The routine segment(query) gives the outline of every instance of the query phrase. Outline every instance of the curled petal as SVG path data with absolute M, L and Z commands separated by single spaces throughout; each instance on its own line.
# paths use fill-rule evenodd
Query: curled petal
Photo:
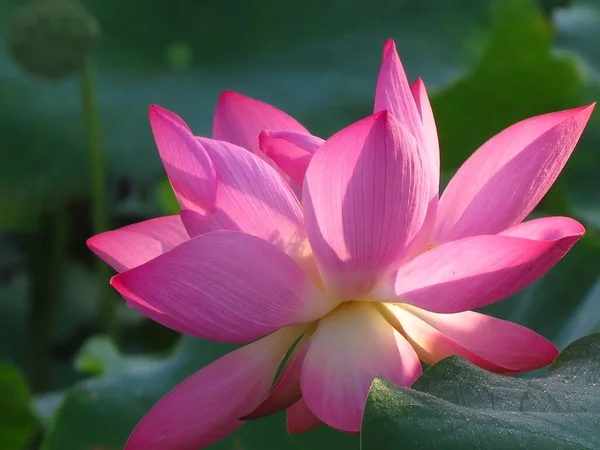
M 504 130 L 485 143 L 463 164 L 449 183 L 440 200 L 434 240 L 438 244 L 465 237 L 481 234 L 496 234 L 513 225 L 520 223 L 535 207 L 553 184 L 574 149 L 593 110 L 594 104 L 584 107 L 533 117 L 520 122 Z
M 323 143 L 323 139 L 305 133 L 282 131 L 262 131 L 259 137 L 260 148 L 269 158 L 273 160 L 282 171 L 290 177 L 292 181 L 296 183 L 300 186 L 303 184 L 305 173 L 312 156 Z
M 568 217 L 556 216 L 550 216 L 526 221 L 502 231 L 498 235 L 523 238 L 541 241 L 548 241 L 559 240 L 569 235 L 580 236 L 585 232 L 584 226 L 575 220 Z
M 384 111 L 373 115 L 350 126 L 328 139 L 313 157 L 306 174 L 303 192 L 306 230 L 325 282 L 331 291 L 343 298 L 357 298 L 370 290 L 378 280 L 396 268 L 407 254 L 424 221 L 429 201 L 428 168 L 415 138 L 391 115 Z
M 460 312 L 484 306 L 502 299 L 520 290 L 543 275 L 560 260 L 583 234 L 584 227 L 573 219 L 552 217 L 535 220 L 518 226 L 516 230 L 507 230 L 504 235 L 486 236 L 473 236 L 444 244 L 422 254 L 400 268 L 396 276 L 395 291 L 395 301 L 408 303 L 427 310 L 440 313 L 451 313 Z
M 309 409 L 322 421 L 333 428 L 349 432 L 359 432 L 360 425 L 368 391 L 375 377 L 382 375 L 398 385 L 410 386 L 421 373 L 421 365 L 415 352 L 405 338 L 386 321 L 375 306 L 362 302 L 355 302 L 342 305 L 333 313 L 320 320 L 316 331 L 311 339 L 301 372 L 301 387 L 304 400 Z
M 111 231 L 98 234 L 87 240 L 88 247 L 98 256 L 119 272 L 125 271 L 138 266 L 168 251 L 189 239 L 188 235 L 179 216 L 174 215 L 152 219 Z
M 288 325 L 311 322 L 337 306 L 310 283 L 301 268 L 288 256 L 270 244 L 258 238 L 240 232 L 222 231 L 205 234 L 187 241 L 169 252 L 113 278 L 112 285 L 127 301 L 129 305 L 152 319 L 185 333 L 212 340 L 234 343 L 248 342 Z M 175 321 L 181 326 L 172 326 Z
M 219 140 L 226 141 L 247 149 L 254 153 L 259 155 L 259 135 L 263 130 L 286 131 L 296 131 L 302 133 L 309 133 L 300 123 L 284 112 L 270 105 L 232 91 L 224 91 L 219 98 L 214 118 L 213 129 L 213 138 Z
M 558 354 L 558 350 L 552 343 L 536 333 L 520 325 L 471 311 L 453 314 L 438 314 L 405 305 L 401 306 L 387 304 L 386 307 L 397 321 L 392 323 L 397 329 L 402 331 L 417 352 L 421 360 L 430 365 L 450 355 L 458 355 L 487 370 L 508 374 L 532 371 L 550 364 Z
M 208 211 L 213 208 L 216 192 L 216 175 L 212 162 L 204 149 L 200 146 L 183 120 L 171 112 L 161 107 L 154 105 L 150 107 L 149 114 L 151 125 L 156 143 L 164 166 L 178 201 L 183 208 L 204 211 Z
M 213 362 L 178 385 L 157 403 L 138 424 L 128 439 L 125 450 L 191 450 L 206 447 L 221 439 L 244 423 L 238 419 L 253 410 L 267 395 L 280 362 L 289 347 L 302 331 L 289 327 L 232 352 Z

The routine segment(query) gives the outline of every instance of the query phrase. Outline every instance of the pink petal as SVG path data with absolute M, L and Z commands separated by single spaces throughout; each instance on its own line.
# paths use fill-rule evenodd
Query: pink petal
M 260 150 L 276 163 L 279 168 L 291 178 L 291 180 L 301 186 L 304 180 L 304 176 L 311 158 L 317 149 L 323 144 L 324 140 L 315 136 L 308 134 L 296 132 L 278 131 L 262 131 L 259 137 Z
M 418 79 L 410 86 L 398 55 L 394 41 L 389 39 L 384 46 L 383 61 L 378 80 L 375 101 L 375 112 L 385 110 L 390 112 L 410 131 L 420 144 L 420 149 L 427 161 L 430 191 L 429 205 L 426 219 L 414 245 L 414 251 L 418 252 L 425 249 L 431 242 L 432 234 L 435 222 L 439 192 L 440 167 L 438 135 L 433 113 L 425 87 L 421 79 Z
M 307 406 L 303 398 L 301 398 L 287 409 L 286 416 L 287 428 L 289 435 L 297 434 L 309 431 L 323 424 L 323 422 L 317 418 Z
M 87 240 L 87 245 L 92 251 L 119 272 L 123 272 L 135 268 L 169 251 L 175 247 L 190 239 L 179 216 L 166 216 L 142 222 L 99 234 Z M 194 334 L 194 330 L 181 322 L 149 307 L 151 316 L 160 323 L 168 328 L 175 329 L 187 334 Z
M 208 446 L 219 440 L 243 424 L 239 419 L 254 409 L 268 393 L 281 359 L 289 347 L 301 332 L 297 329 L 283 329 L 274 334 L 234 351 L 213 362 L 178 385 L 155 405 L 138 424 L 130 436 L 124 450 L 194 450 Z
M 138 266 L 168 251 L 189 239 L 188 235 L 178 215 L 156 218 L 96 235 L 87 240 L 87 244 L 90 249 L 117 271 L 121 272 Z
M 203 215 L 191 210 L 182 209 L 179 215 L 186 230 L 190 237 L 194 237 L 214 231 L 218 231 L 228 229 L 225 227 L 220 227 L 215 222 L 205 215 Z
M 433 112 L 427 92 L 424 83 L 421 78 L 417 78 L 415 82 L 410 87 L 419 115 L 421 121 L 424 149 L 430 157 L 430 162 L 433 166 L 431 173 L 432 179 L 433 191 L 437 192 L 439 190 L 440 162 L 438 134 Z
M 422 125 L 422 131 L 423 143 L 422 148 L 429 160 L 430 199 L 426 219 L 413 247 L 413 252 L 418 253 L 425 250 L 432 242 L 432 236 L 436 218 L 437 212 L 439 193 L 440 171 L 440 163 L 439 146 L 437 130 L 430 102 L 423 82 L 419 77 L 410 87 L 418 110 Z
M 552 217 L 537 220 L 522 226 L 515 233 L 518 237 L 510 236 L 510 231 L 505 235 L 469 237 L 444 244 L 422 254 L 405 265 L 398 271 L 395 287 L 396 301 L 412 304 L 424 309 L 440 313 L 455 313 L 484 306 L 502 299 L 520 290 L 543 275 L 564 256 L 584 232 L 583 226 L 572 219 Z
M 384 111 L 373 115 L 342 130 L 326 141 L 315 154 L 308 168 L 303 193 L 306 229 L 312 248 L 317 259 L 324 279 L 330 290 L 343 298 L 355 298 L 369 291 L 381 277 L 388 275 L 405 257 L 425 218 L 429 196 L 427 166 L 415 140 L 393 116 Z
M 375 98 L 374 112 L 384 111 L 388 111 L 394 115 L 421 144 L 423 141 L 422 122 L 402 64 L 398 55 L 394 41 L 390 38 L 385 44 L 383 54 L 383 60 L 378 79 Z
M 260 215 L 249 220 L 240 220 L 239 225 L 231 222 L 226 215 L 225 211 L 217 212 L 210 216 L 203 216 L 193 211 L 187 210 L 181 210 L 180 216 L 190 236 L 197 236 L 207 233 L 226 229 L 237 230 L 263 238 L 282 250 L 294 259 L 301 267 L 315 285 L 322 288 L 323 284 L 318 268 L 303 230 L 299 228 L 296 233 L 291 226 L 286 234 L 279 231 L 286 228 L 281 224 L 284 218 L 275 216 L 274 223 L 260 222 L 270 217 L 266 214 Z M 260 204 L 252 210 L 251 204 L 245 205 L 247 208 L 242 209 L 243 200 L 236 204 L 238 208 L 231 213 L 234 218 L 237 214 L 243 218 L 243 214 L 254 215 L 264 209 L 266 204 Z M 249 197 L 250 202 L 254 201 L 257 197 Z M 225 219 L 218 219 L 224 217 Z
M 287 325 L 311 322 L 334 308 L 336 304 L 310 283 L 301 268 L 288 256 L 270 244 L 258 238 L 238 232 L 222 231 L 202 235 L 184 243 L 165 254 L 113 278 L 112 285 L 127 301 L 129 305 L 159 323 L 164 323 L 164 316 L 183 325 L 174 329 L 200 337 L 218 341 L 236 343 L 247 342 L 265 335 Z
M 255 419 L 269 415 L 287 408 L 291 406 L 301 398 L 300 379 L 301 368 L 308 348 L 307 342 L 308 338 L 306 333 L 301 340 L 295 347 L 286 362 L 272 390 L 265 400 L 250 414 L 243 419 Z
M 584 226 L 572 218 L 557 216 L 551 216 L 531 220 L 524 222 L 506 229 L 499 233 L 499 235 L 544 241 L 560 239 L 570 233 L 573 235 L 582 235 L 585 231 Z
M 217 178 L 215 205 L 212 211 L 204 216 L 200 214 L 182 214 L 182 219 L 191 237 L 203 232 L 223 230 L 238 230 L 261 238 L 283 248 L 290 245 L 291 241 L 303 240 L 302 221 L 302 210 L 296 197 L 282 178 L 265 161 L 243 149 L 232 144 L 211 139 L 196 138 L 210 156 L 216 170 Z
M 171 121 L 175 122 L 186 130 L 190 133 L 192 132 L 187 123 L 180 117 L 176 114 L 160 106 L 156 105 L 151 105 L 149 109 L 151 117 L 152 122 L 152 115 L 155 113 L 160 116 L 162 116 Z
M 417 355 L 407 340 L 387 322 L 375 306 L 362 302 L 353 302 L 342 305 L 333 313 L 320 320 L 316 331 L 311 340 L 301 373 L 301 386 L 303 397 L 308 407 L 318 418 L 331 427 L 348 432 L 358 432 L 368 391 L 375 377 L 382 375 L 398 385 L 410 386 L 421 373 L 421 366 Z
M 397 328 L 402 331 L 416 350 L 421 360 L 430 365 L 449 355 L 459 355 L 485 369 L 502 373 L 515 373 L 532 371 L 550 364 L 558 354 L 558 350 L 552 343 L 533 331 L 514 323 L 470 311 L 453 314 L 437 314 L 413 307 L 401 307 L 394 305 L 386 305 L 398 321 Z
M 528 118 L 506 129 L 485 143 L 459 169 L 444 192 L 440 201 L 434 241 L 439 243 L 479 234 L 495 234 L 522 221 L 534 208 L 552 185 L 574 149 L 595 105 Z
M 206 152 L 197 142 L 187 126 L 179 117 L 163 108 L 153 105 L 149 111 L 150 120 L 156 143 L 164 166 L 174 191 L 182 208 L 205 211 L 210 211 L 214 203 L 216 192 L 216 183 L 215 172 L 212 162 Z
M 259 133 L 264 130 L 285 131 L 296 131 L 302 133 L 309 133 L 300 123 L 284 112 L 270 105 L 232 91 L 224 91 L 219 98 L 215 114 L 213 126 L 213 138 L 229 142 L 249 150 L 255 154 L 259 154 Z

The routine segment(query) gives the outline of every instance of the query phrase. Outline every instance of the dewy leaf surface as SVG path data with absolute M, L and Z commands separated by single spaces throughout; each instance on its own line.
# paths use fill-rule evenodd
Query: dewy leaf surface
M 526 379 L 498 375 L 478 368 L 458 357 L 449 357 L 428 369 L 411 389 L 398 387 L 381 378 L 375 380 L 370 390 L 362 426 L 362 450 L 371 450 L 439 448 L 448 449 L 596 449 L 600 448 L 600 334 L 593 334 L 574 342 L 565 349 L 551 366 L 546 378 Z

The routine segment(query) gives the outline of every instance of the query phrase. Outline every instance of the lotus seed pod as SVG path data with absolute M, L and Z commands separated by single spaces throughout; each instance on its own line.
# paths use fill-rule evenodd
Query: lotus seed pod
M 57 80 L 70 76 L 82 69 L 85 58 L 92 49 L 100 34 L 100 29 L 98 23 L 77 0 L 32 0 L 15 10 L 9 26 L 6 45 L 8 52 L 16 63 L 24 70 L 34 75 L 48 79 Z

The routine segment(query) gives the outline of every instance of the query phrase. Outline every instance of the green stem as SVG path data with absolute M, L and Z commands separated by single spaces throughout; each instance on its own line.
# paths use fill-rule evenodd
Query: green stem
M 32 241 L 28 256 L 30 276 L 31 280 L 29 325 L 30 329 L 30 357 L 32 378 L 31 382 L 36 392 L 43 392 L 49 387 L 51 360 L 51 344 L 56 310 L 60 301 L 67 250 L 68 236 L 68 213 L 64 204 L 60 204 L 52 213 L 50 227 L 51 235 L 47 236 L 43 231 L 39 232 Z
M 98 109 L 94 89 L 94 68 L 92 60 L 88 55 L 85 61 L 81 81 L 81 92 L 82 110 L 84 118 L 91 173 L 91 193 L 93 233 L 97 234 L 109 230 L 106 202 L 106 182 L 102 152 Z M 97 273 L 100 291 L 98 318 L 101 331 L 117 338 L 116 304 L 110 293 L 109 286 L 110 270 L 108 266 L 100 260 L 97 261 Z

